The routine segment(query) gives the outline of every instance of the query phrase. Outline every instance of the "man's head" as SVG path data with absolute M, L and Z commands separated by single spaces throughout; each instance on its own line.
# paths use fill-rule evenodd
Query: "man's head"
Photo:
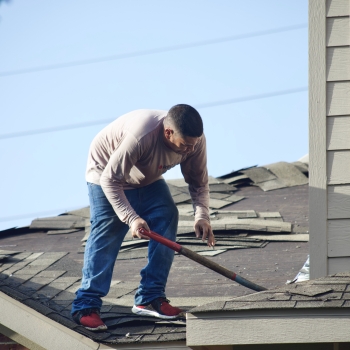
M 197 110 L 190 106 L 185 104 L 179 104 L 172 107 L 164 120 L 164 135 L 166 144 L 177 153 L 184 154 L 191 152 L 198 141 L 199 137 L 203 135 L 203 124 L 202 119 Z

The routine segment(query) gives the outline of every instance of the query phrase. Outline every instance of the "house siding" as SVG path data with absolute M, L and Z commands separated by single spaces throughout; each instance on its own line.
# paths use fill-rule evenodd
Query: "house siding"
M 350 0 L 310 0 L 309 14 L 310 18 L 310 53 L 309 57 L 310 75 L 310 165 L 310 219 L 310 268 L 311 278 L 317 278 L 328 274 L 350 270 L 350 120 Z M 324 31 L 324 42 L 320 32 L 317 37 L 317 31 Z
M 327 207 L 328 211 L 327 220 L 327 255 L 328 259 L 327 264 L 328 274 L 350 270 L 350 141 L 350 61 L 350 0 L 328 0 L 327 5 L 326 34 L 326 57 L 327 77 L 326 81 L 327 141 Z M 343 142 L 346 136 L 347 141 Z

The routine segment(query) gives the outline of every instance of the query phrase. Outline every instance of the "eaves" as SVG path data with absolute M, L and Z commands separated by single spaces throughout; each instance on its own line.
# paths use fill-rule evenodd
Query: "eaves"
M 219 312 L 210 312 L 194 314 L 187 314 L 186 330 L 187 346 L 191 347 L 198 346 L 250 345 L 275 344 L 327 343 L 332 342 L 337 343 L 350 342 L 350 336 L 349 332 L 350 322 L 350 310 L 340 308 L 338 309 L 306 309 L 260 310 L 231 311 Z M 210 328 L 210 335 L 207 333 Z

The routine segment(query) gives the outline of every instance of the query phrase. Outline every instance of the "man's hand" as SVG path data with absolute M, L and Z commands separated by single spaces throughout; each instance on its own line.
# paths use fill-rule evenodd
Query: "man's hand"
M 208 240 L 206 244 L 210 247 L 214 247 L 215 243 L 215 238 L 210 224 L 207 220 L 201 219 L 196 222 L 194 228 L 197 239 L 198 237 L 199 239 L 202 233 L 202 241 Z
M 141 218 L 137 218 L 137 219 L 133 221 L 130 228 L 131 230 L 132 237 L 135 238 L 145 239 L 149 240 L 150 238 L 144 235 L 143 235 L 139 232 L 139 228 L 143 228 L 147 231 L 151 231 L 150 230 L 146 221 Z

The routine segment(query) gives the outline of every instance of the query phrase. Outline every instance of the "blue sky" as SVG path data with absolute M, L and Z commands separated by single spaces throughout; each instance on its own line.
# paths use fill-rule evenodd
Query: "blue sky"
M 90 141 L 107 123 L 76 129 L 1 139 L 1 135 L 102 120 L 112 120 L 129 111 L 141 108 L 168 109 L 174 104 L 183 103 L 199 106 L 212 102 L 249 97 L 295 89 L 302 90 L 298 92 L 197 109 L 203 117 L 208 146 L 208 169 L 210 175 L 219 176 L 246 166 L 267 164 L 279 161 L 295 161 L 308 152 L 307 35 L 307 1 L 250 0 L 242 1 L 229 0 L 121 1 L 117 0 L 87 1 L 14 0 L 0 4 L 0 148 L 1 175 L 0 188 L 0 229 L 29 224 L 32 218 L 59 214 L 64 211 L 88 205 L 86 185 L 84 177 L 87 154 Z M 277 29 L 277 33 L 249 37 L 207 45 L 70 67 L 5 75 L 20 70 L 111 56 Z M 166 178 L 180 178 L 181 173 L 178 167 L 166 173 Z M 299 29 L 278 31 L 283 28 L 300 25 Z

